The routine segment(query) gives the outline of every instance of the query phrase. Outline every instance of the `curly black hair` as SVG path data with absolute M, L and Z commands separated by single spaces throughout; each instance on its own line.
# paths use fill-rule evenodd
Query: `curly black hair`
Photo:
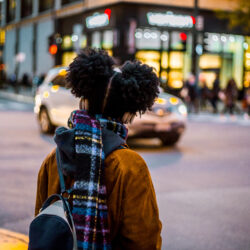
M 114 69 L 114 60 L 104 50 L 87 48 L 83 50 L 74 60 L 69 66 L 67 77 L 68 86 L 76 97 L 83 97 L 89 100 L 89 114 L 99 114 L 103 113 L 104 116 L 119 119 L 127 112 L 134 114 L 138 112 L 142 114 L 148 109 L 150 109 L 159 93 L 159 80 L 152 68 L 138 61 L 133 62 L 127 61 L 121 68 L 121 73 L 115 72 Z M 108 96 L 106 105 L 103 111 L 103 104 L 109 81 L 112 76 L 113 76 L 110 90 Z

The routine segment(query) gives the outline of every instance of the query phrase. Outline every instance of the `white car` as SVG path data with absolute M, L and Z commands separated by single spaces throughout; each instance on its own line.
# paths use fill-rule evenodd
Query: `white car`
M 186 125 L 187 109 L 184 103 L 178 98 L 172 95 L 165 93 L 160 93 L 153 106 L 151 111 L 146 112 L 142 117 L 137 116 L 134 120 L 132 124 L 128 125 L 129 131 L 128 136 L 132 138 L 139 137 L 149 138 L 158 137 L 162 141 L 164 145 L 172 145 L 177 142 L 185 129 Z M 67 72 L 65 67 L 58 67 L 50 70 L 43 82 L 37 90 L 37 95 L 36 93 L 34 111 L 37 115 L 40 127 L 42 133 L 52 133 L 56 126 L 67 126 L 68 119 L 72 111 L 79 108 L 79 98 L 74 97 L 71 93 L 70 90 L 65 88 L 66 83 L 65 76 Z

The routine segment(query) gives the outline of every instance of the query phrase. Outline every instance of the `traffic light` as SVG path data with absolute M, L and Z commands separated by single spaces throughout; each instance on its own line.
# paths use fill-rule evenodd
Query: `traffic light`
M 61 44 L 62 39 L 61 38 L 60 34 L 53 34 L 49 36 L 48 39 L 48 50 L 51 55 L 55 55 L 58 51 L 59 48 Z
M 187 36 L 187 34 L 183 32 L 181 32 L 180 35 L 181 42 L 182 46 L 182 50 L 185 51 L 186 51 Z

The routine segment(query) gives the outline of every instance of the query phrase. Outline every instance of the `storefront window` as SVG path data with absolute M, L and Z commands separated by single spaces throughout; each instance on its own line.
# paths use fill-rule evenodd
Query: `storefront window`
M 136 48 L 139 49 L 155 49 L 159 50 L 161 47 L 161 42 L 160 38 L 161 34 L 160 31 L 152 29 L 137 29 L 135 33 L 136 43 Z
M 26 17 L 32 15 L 32 5 L 33 1 L 31 0 L 25 0 L 21 1 L 21 17 Z
M 96 31 L 92 33 L 91 46 L 93 48 L 101 48 L 101 32 L 97 31 Z
M 168 82 L 169 87 L 177 89 L 175 88 L 181 88 L 183 85 L 183 75 L 182 71 L 172 70 L 171 72 L 170 70 Z
M 154 51 L 138 51 L 135 56 L 135 57 L 143 63 L 147 64 L 155 69 L 156 73 L 159 73 L 160 69 L 160 52 Z
M 244 75 L 244 86 L 245 88 L 249 88 L 250 86 L 250 37 L 246 37 L 245 41 L 243 45 L 245 50 L 244 59 L 244 72 L 245 70 Z
M 170 55 L 170 68 L 175 69 L 182 69 L 183 67 L 183 52 L 171 52 Z
M 11 21 L 15 20 L 16 4 L 16 0 L 7 0 L 7 22 L 11 22 Z
M 219 55 L 213 54 L 215 55 L 211 54 L 205 54 L 200 57 L 200 61 L 199 65 L 201 69 L 219 69 L 221 66 L 221 59 Z
M 77 54 L 74 52 L 64 52 L 62 56 L 62 65 L 64 66 L 68 66 L 73 60 L 76 56 Z
M 166 52 L 162 52 L 161 65 L 162 69 L 167 69 L 168 67 L 168 53 Z
M 103 49 L 107 49 L 108 50 L 113 48 L 113 31 L 111 30 L 107 30 L 103 32 L 103 43 L 102 45 Z
M 54 1 L 50 0 L 40 0 L 39 3 L 39 12 L 42 12 L 50 9 L 54 7 L 53 6 Z

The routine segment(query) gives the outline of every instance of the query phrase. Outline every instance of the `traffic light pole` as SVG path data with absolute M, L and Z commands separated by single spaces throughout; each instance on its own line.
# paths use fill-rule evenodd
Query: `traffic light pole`
M 191 70 L 192 72 L 195 76 L 196 80 L 196 84 L 198 84 L 199 78 L 199 60 L 198 55 L 196 51 L 197 43 L 197 32 L 196 23 L 195 23 L 192 30 L 192 68 Z M 197 23 L 197 18 L 199 13 L 198 0 L 194 0 L 194 6 L 193 15 Z

